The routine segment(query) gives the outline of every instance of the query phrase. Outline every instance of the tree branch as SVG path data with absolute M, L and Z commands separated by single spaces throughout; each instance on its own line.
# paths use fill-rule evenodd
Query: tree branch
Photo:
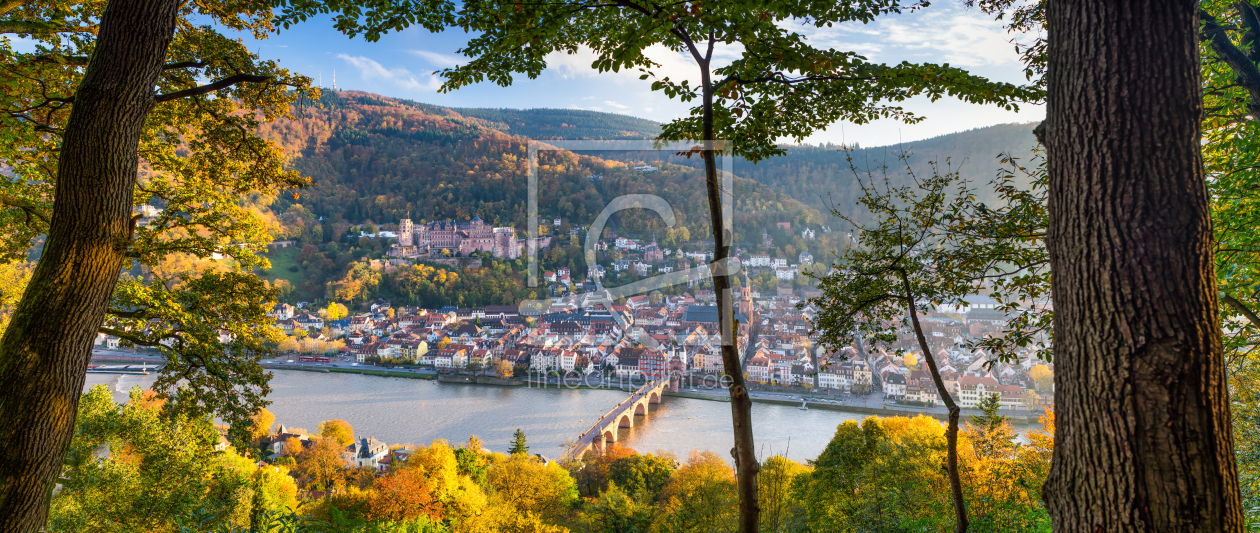
M 1237 311 L 1242 314 L 1255 326 L 1260 327 L 1260 317 L 1253 311 L 1240 301 L 1233 297 L 1227 294 L 1222 294 L 1222 300 L 1224 301 Z
M 1200 9 L 1200 16 L 1203 26 L 1201 39 L 1209 42 L 1211 47 L 1217 54 L 1235 73 L 1237 84 L 1247 90 L 1251 100 L 1247 106 L 1248 110 L 1254 113 L 1260 113 L 1260 69 L 1247 57 L 1246 53 L 1237 47 L 1230 39 L 1225 28 L 1220 25 L 1215 18 L 1205 10 Z
M 104 326 L 98 327 L 98 332 L 114 336 L 120 339 L 126 340 L 136 345 L 143 346 L 157 346 L 161 343 L 158 342 L 147 340 L 141 337 L 133 335 L 126 331 Z
M 0 14 L 4 14 L 21 5 L 25 0 L 0 0 Z
M 137 309 L 129 311 L 125 311 L 111 308 L 112 309 L 107 310 L 107 313 L 116 317 L 123 318 L 144 318 L 147 314 L 148 308 Z
M 266 76 L 242 74 L 238 74 L 207 85 L 157 96 L 156 101 L 160 103 L 181 98 L 205 94 L 240 83 L 247 82 L 252 82 L 256 83 L 271 80 L 272 76 Z
M 94 26 L 68 27 L 53 23 L 44 21 L 0 20 L 0 34 L 42 34 L 65 33 L 88 33 L 95 32 L 98 28 Z
M 209 65 L 207 62 L 201 61 L 183 61 L 185 62 L 180 62 L 163 65 L 163 70 L 168 70 L 184 68 L 203 68 Z
M 26 213 L 29 221 L 29 217 L 33 216 L 40 219 L 44 224 L 50 224 L 50 218 L 44 211 L 31 201 L 5 194 L 0 194 L 0 205 L 21 209 Z
M 82 66 L 86 66 L 90 58 L 87 56 L 65 56 L 41 55 L 34 58 L 34 62 L 47 63 L 55 63 L 67 65 Z

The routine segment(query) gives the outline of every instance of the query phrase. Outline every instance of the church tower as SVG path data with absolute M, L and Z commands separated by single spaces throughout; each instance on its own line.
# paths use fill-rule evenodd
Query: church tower
M 750 325 L 753 319 L 751 289 L 746 269 L 743 274 L 743 282 L 741 286 L 740 292 L 739 309 Z

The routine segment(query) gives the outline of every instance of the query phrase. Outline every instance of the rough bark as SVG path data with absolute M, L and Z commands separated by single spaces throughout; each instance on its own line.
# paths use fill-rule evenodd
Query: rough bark
M 946 432 L 947 447 L 946 470 L 950 483 L 955 515 L 955 533 L 964 533 L 968 530 L 969 524 L 959 470 L 959 464 L 957 448 L 960 409 L 945 386 L 933 354 L 927 342 L 918 317 L 914 291 L 904 270 L 897 271 L 902 281 L 905 299 L 916 338 L 937 390 L 948 410 L 948 424 Z
M 1212 234 L 1200 147 L 1201 95 L 1197 47 L 1198 8 L 1194 0 L 1122 1 L 1058 0 L 1048 3 L 1049 53 L 1047 118 L 1044 133 L 1050 174 L 1048 247 L 1053 273 L 1057 429 L 1052 468 L 1043 493 L 1056 531 L 1241 531 L 1241 509 L 1225 378 L 1211 242 Z
M 55 202 L 44 251 L 0 345 L 0 443 L 0 531 L 22 533 L 38 531 L 47 518 L 49 499 L 71 439 L 92 345 L 118 280 L 132 232 L 132 198 L 138 164 L 137 149 L 143 126 L 154 104 L 154 88 L 173 35 L 179 3 L 173 0 L 110 0 L 102 19 L 96 49 L 78 88 L 63 139 L 55 189 Z

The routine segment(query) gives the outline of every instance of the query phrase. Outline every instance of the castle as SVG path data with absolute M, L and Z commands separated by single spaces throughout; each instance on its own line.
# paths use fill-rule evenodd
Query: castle
M 474 217 L 470 221 L 459 223 L 447 221 L 416 225 L 409 219 L 400 219 L 398 231 L 398 243 L 389 255 L 401 257 L 417 257 L 441 254 L 443 249 L 454 255 L 467 255 L 473 252 L 488 252 L 498 258 L 517 259 L 520 255 L 520 244 L 516 238 L 513 228 L 509 227 L 496 228 L 486 223 L 480 217 Z

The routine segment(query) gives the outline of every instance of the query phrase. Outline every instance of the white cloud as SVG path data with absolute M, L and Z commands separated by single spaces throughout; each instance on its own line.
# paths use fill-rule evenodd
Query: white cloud
M 416 76 L 404 68 L 398 68 L 388 69 L 376 61 L 363 56 L 350 56 L 346 54 L 338 54 L 337 57 L 347 62 L 359 70 L 363 81 L 384 80 L 391 81 L 402 88 L 411 91 L 421 91 L 434 92 L 441 86 L 441 81 L 435 76 L 422 76 L 426 81 L 419 81 Z
M 600 73 L 591 66 L 597 58 L 595 52 L 586 47 L 579 47 L 578 51 L 573 54 L 554 52 L 545 57 L 549 69 L 557 73 L 564 79 L 572 79 L 580 77 L 596 77 L 620 83 L 628 82 L 637 82 L 643 73 L 636 69 Z M 649 59 L 661 65 L 651 70 L 659 78 L 667 77 L 675 81 L 690 80 L 699 81 L 699 71 L 693 60 L 688 55 L 673 51 L 662 45 L 653 45 L 646 49 L 645 54 Z M 735 56 L 723 45 L 715 50 L 714 68 L 730 63 Z
M 462 57 L 453 55 L 443 54 L 426 50 L 408 50 L 407 52 L 423 59 L 433 66 L 440 68 L 452 68 L 460 65 L 465 60 Z
M 629 107 L 628 106 L 620 104 L 614 101 L 605 101 L 604 103 L 610 106 L 620 109 L 626 109 Z
M 812 26 L 793 27 L 815 46 L 857 52 L 874 61 L 893 63 L 905 60 L 913 62 L 937 62 L 966 67 L 993 66 L 1009 67 L 1018 66 L 1019 60 L 1010 41 L 1011 37 L 1000 22 L 978 11 L 953 6 L 941 5 L 906 14 L 882 16 L 867 24 L 852 22 L 830 27 L 817 28 Z

